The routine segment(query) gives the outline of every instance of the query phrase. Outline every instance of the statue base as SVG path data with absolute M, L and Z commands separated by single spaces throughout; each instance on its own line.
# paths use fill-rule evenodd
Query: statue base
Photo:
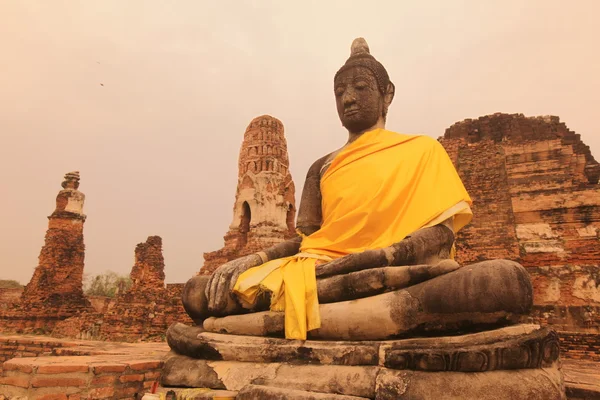
M 194 387 L 239 391 L 238 398 L 279 399 L 283 398 L 304 399 L 449 399 L 566 399 L 562 373 L 560 369 L 558 337 L 554 331 L 534 325 L 518 325 L 466 335 L 381 341 L 303 341 L 261 337 L 241 336 L 205 332 L 200 328 L 176 324 L 168 330 L 167 338 L 172 351 L 166 360 L 161 379 L 163 386 Z

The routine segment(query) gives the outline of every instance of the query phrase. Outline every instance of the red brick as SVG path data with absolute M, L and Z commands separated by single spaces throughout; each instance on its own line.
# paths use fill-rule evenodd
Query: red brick
M 134 361 L 129 363 L 129 366 L 132 370 L 137 371 L 156 369 L 161 367 L 163 363 L 162 361 Z
M 28 388 L 29 386 L 29 377 L 21 376 L 9 376 L 7 377 L 0 377 L 0 384 L 20 387 L 23 388 Z
M 33 372 L 33 368 L 32 366 L 28 364 L 18 363 L 12 363 L 9 361 L 3 364 L 3 369 L 7 371 L 12 370 L 18 371 L 29 374 Z
M 94 372 L 95 374 L 108 373 L 121 372 L 125 371 L 125 370 L 127 366 L 123 364 L 101 364 L 97 365 L 94 365 Z
M 113 384 L 116 380 L 116 376 L 114 375 L 102 375 L 104 376 L 94 377 L 91 383 L 93 385 L 102 385 Z
M 112 398 L 115 394 L 115 388 L 111 386 L 111 387 L 96 388 L 89 391 L 89 395 L 88 395 L 90 399 L 95 399 Z
M 59 364 L 53 364 L 49 365 L 40 365 L 37 370 L 37 374 L 52 374 L 61 373 L 82 372 L 88 372 L 89 370 L 88 365 L 81 365 Z
M 133 374 L 129 375 L 122 375 L 119 379 L 119 381 L 123 383 L 128 382 L 136 382 L 143 381 L 144 379 L 144 374 Z
M 118 388 L 115 394 L 119 396 L 134 395 L 143 392 L 143 388 L 139 386 L 132 386 L 128 387 Z
M 33 387 L 81 387 L 86 386 L 87 382 L 83 379 L 79 378 L 61 377 L 43 376 L 34 376 L 31 383 Z
M 44 395 L 40 396 L 42 397 L 37 397 L 37 400 L 66 400 L 70 399 L 70 397 L 68 398 L 66 394 L 48 394 Z
M 146 380 L 151 380 L 156 379 L 160 377 L 161 373 L 160 371 L 152 371 L 150 372 L 146 372 L 144 375 Z

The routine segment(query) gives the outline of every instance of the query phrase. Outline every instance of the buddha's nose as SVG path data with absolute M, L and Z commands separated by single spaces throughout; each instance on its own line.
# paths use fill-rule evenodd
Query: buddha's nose
M 350 90 L 346 90 L 343 95 L 342 99 L 344 106 L 346 106 L 354 104 L 356 101 L 356 99 L 354 91 Z

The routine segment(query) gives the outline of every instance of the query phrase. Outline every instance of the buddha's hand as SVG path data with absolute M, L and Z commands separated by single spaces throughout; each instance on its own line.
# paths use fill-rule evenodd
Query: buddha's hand
M 211 313 L 221 313 L 226 310 L 229 300 L 232 299 L 232 291 L 240 274 L 251 268 L 262 264 L 262 260 L 260 256 L 256 254 L 252 254 L 238 259 L 233 260 L 222 265 L 213 273 L 208 282 L 205 290 L 205 294 L 208 301 L 208 308 Z

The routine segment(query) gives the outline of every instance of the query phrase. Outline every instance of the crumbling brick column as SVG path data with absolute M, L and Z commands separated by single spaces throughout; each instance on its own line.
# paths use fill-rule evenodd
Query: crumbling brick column
M 30 281 L 25 287 L 18 303 L 4 314 L 2 319 L 6 329 L 23 332 L 37 331 L 49 332 L 57 322 L 84 311 L 91 310 L 91 306 L 83 294 L 82 282 L 85 250 L 83 235 L 83 227 L 86 217 L 83 213 L 85 195 L 78 190 L 80 178 L 79 172 L 71 172 L 66 174 L 62 184 L 63 188 L 56 197 L 56 208 L 49 217 L 49 224 L 45 239 L 45 243 L 39 255 L 39 262 Z

